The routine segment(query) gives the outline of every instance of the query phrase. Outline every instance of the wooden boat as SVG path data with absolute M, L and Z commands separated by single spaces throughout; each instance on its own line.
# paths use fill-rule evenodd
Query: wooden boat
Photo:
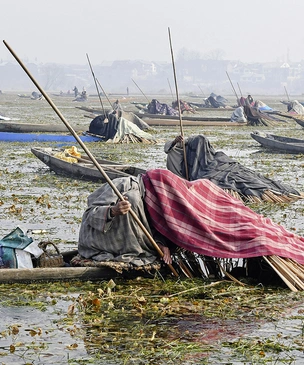
M 231 122 L 229 118 L 214 118 L 210 117 L 202 118 L 194 118 L 190 120 L 190 118 L 182 119 L 183 126 L 217 126 L 234 127 L 236 126 L 243 127 L 247 125 L 247 123 L 241 122 Z M 150 119 L 145 117 L 141 117 L 143 121 L 147 123 L 150 127 L 157 126 L 180 126 L 180 121 L 176 119 L 170 119 L 168 118 L 164 119 L 163 116 L 159 116 L 159 118 L 152 118 Z
M 105 107 L 104 111 L 101 109 L 99 108 L 95 108 L 83 106 L 76 106 L 76 108 L 90 113 L 95 114 L 95 116 L 104 114 L 104 112 L 108 113 L 112 111 L 113 110 L 108 107 Z
M 67 127 L 63 124 L 42 124 L 26 123 L 4 122 L 0 121 L 0 132 L 15 132 L 22 133 L 45 132 L 50 133 L 55 132 L 68 132 Z M 84 130 L 85 128 L 77 126 L 72 126 L 72 127 L 76 132 L 80 132 Z
M 0 115 L 0 120 L 8 121 L 12 119 L 11 118 Z
M 182 120 L 182 124 L 185 126 L 219 126 L 232 127 L 236 126 L 243 127 L 247 125 L 247 123 L 241 122 L 231 122 L 229 117 L 228 120 L 221 120 L 221 118 L 212 118 L 208 117 L 203 120 L 198 121 L 194 120 Z M 180 124 L 179 120 L 163 119 L 161 115 L 159 119 L 153 118 L 154 119 L 140 118 L 148 127 L 165 126 L 179 126 Z M 86 118 L 90 118 L 92 121 L 96 116 L 96 114 L 89 113 L 84 115 Z M 124 114 L 128 114 L 128 112 L 124 112 Z
M 26 98 L 31 99 L 31 95 L 23 94 L 18 94 L 18 97 L 22 98 Z
M 222 107 L 218 108 L 205 106 L 202 106 L 202 104 L 197 104 L 189 102 L 188 101 L 189 106 L 191 106 L 196 112 L 205 111 L 210 111 L 227 112 L 232 111 L 236 108 L 234 107 Z M 141 103 L 134 103 L 134 106 L 141 111 L 140 112 L 140 113 L 147 114 L 149 114 L 148 111 L 147 107 Z M 152 114 L 155 115 L 161 116 L 163 115 L 157 114 Z
M 54 156 L 58 153 L 63 152 L 62 149 L 47 147 L 49 148 L 33 147 L 31 150 L 33 154 L 50 168 L 50 170 L 58 174 L 72 178 L 94 181 L 106 182 L 104 178 L 100 172 L 87 156 L 83 156 L 79 158 L 77 163 L 72 163 Z M 136 176 L 141 173 L 145 173 L 145 170 L 134 166 L 124 165 L 107 160 L 97 159 L 98 162 L 111 180 L 115 178 L 129 176 Z
M 304 119 L 300 119 L 295 117 L 293 117 L 293 120 L 302 127 L 304 128 Z
M 74 92 L 69 92 L 71 93 L 65 92 L 66 93 L 61 92 L 63 93 L 54 93 L 51 95 L 58 97 L 71 97 L 75 98 L 75 96 Z
M 304 140 L 293 138 L 284 137 L 271 134 L 263 134 L 257 131 L 250 134 L 252 138 L 259 143 L 264 147 L 278 151 L 295 154 L 298 153 L 304 153 Z
M 48 134 L 22 133 L 4 132 L 0 132 L 0 141 L 9 142 L 38 142 L 36 141 L 43 142 L 55 142 L 76 143 L 74 136 L 66 134 Z M 85 134 L 78 137 L 84 142 L 99 142 L 103 141 L 103 138 L 92 135 Z
M 213 117 L 207 116 L 209 117 L 195 116 L 193 115 L 189 116 L 183 115 L 182 118 L 183 121 L 189 121 L 196 122 L 201 121 L 226 122 L 230 122 L 231 117 Z M 141 114 L 143 113 L 133 113 L 138 116 L 144 120 L 149 119 L 173 120 L 179 121 L 180 120 L 179 116 L 165 115 L 153 114 L 147 113 Z
M 202 117 L 186 116 L 182 116 L 182 122 L 184 126 L 225 126 L 229 127 L 238 126 L 245 126 L 247 123 L 239 122 L 231 122 L 230 117 Z M 123 112 L 127 119 L 129 120 L 127 114 L 133 114 L 139 118 L 150 127 L 159 126 L 179 126 L 180 121 L 178 116 L 159 115 L 153 114 L 145 114 L 129 112 Z M 99 114 L 103 114 L 98 109 L 94 109 L 90 108 L 80 107 L 79 109 L 87 111 L 89 114 L 83 115 L 88 118 L 93 119 Z
M 48 268 L 44 267 L 26 268 L 25 269 L 21 268 L 16 269 L 10 268 L 0 268 L 0 284 L 11 283 L 47 282 L 54 281 L 67 281 L 74 280 L 85 281 L 89 280 L 94 281 L 120 277 L 129 278 L 134 278 L 139 276 L 149 277 L 153 278 L 155 274 L 155 269 L 150 271 L 151 273 L 145 270 L 137 271 L 136 270 L 124 271 L 121 274 L 112 268 L 108 266 L 103 267 L 85 266 L 80 267 L 76 266 L 70 266 L 70 260 L 78 253 L 77 249 L 72 251 L 64 252 L 61 253 L 66 264 L 64 267 L 52 267 Z M 165 275 L 167 270 L 162 269 L 162 275 Z

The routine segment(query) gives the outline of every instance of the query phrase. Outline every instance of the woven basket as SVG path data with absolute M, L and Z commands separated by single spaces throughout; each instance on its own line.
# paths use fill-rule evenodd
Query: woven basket
M 38 245 L 44 252 L 42 253 L 38 259 L 37 266 L 40 267 L 44 267 L 48 268 L 53 267 L 60 267 L 65 266 L 65 263 L 63 257 L 58 248 L 54 243 L 46 241 L 41 241 Z M 50 251 L 46 247 L 50 245 L 54 247 L 56 252 Z

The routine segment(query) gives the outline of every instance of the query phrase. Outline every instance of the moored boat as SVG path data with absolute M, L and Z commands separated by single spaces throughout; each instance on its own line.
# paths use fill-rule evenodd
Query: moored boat
M 0 284 L 11 283 L 23 283 L 61 281 L 69 281 L 73 280 L 84 281 L 88 280 L 93 281 L 115 278 L 119 277 L 124 278 L 134 278 L 138 276 L 150 277 L 154 278 L 155 272 L 161 269 L 163 276 L 168 270 L 158 263 L 148 267 L 130 268 L 122 263 L 108 262 L 101 263 L 91 260 L 79 260 L 77 250 L 75 250 L 60 253 L 62 254 L 65 266 L 57 267 L 44 267 L 22 268 L 0 268 Z M 83 261 L 83 266 L 74 266 L 72 262 L 74 258 L 78 260 L 75 262 Z
M 304 119 L 296 118 L 298 117 L 293 117 L 293 120 L 302 127 L 304 128 Z
M 8 122 L 0 121 L 0 132 L 17 132 L 22 133 L 45 132 L 50 133 L 55 132 L 68 132 L 67 127 L 63 124 L 50 124 L 22 123 Z M 77 126 L 72 126 L 73 129 L 77 132 L 83 131 L 85 128 Z
M 49 147 L 45 148 L 37 147 L 33 147 L 31 150 L 33 154 L 50 168 L 50 170 L 58 174 L 72 178 L 81 179 L 91 181 L 99 181 L 104 182 L 106 181 L 101 173 L 87 156 L 76 157 L 65 152 L 63 150 Z M 146 171 L 140 168 L 128 165 L 125 165 L 107 160 L 97 159 L 98 162 L 111 180 L 118 177 L 135 176 Z M 66 160 L 55 156 L 62 156 L 63 153 Z
M 287 153 L 297 154 L 298 153 L 304 153 L 304 140 L 275 135 L 271 134 L 267 134 L 256 131 L 251 133 L 251 137 L 256 141 L 262 146 L 266 148 Z
M 247 125 L 247 123 L 241 122 L 231 122 L 230 118 L 210 117 L 201 117 L 199 118 L 182 118 L 182 124 L 185 126 L 213 126 L 218 127 L 216 126 L 237 127 L 243 127 Z M 142 120 L 147 123 L 150 127 L 161 126 L 179 126 L 180 124 L 179 119 L 164 118 L 158 115 L 158 116 L 152 118 L 141 116 Z
M 77 141 L 74 136 L 66 134 L 48 134 L 40 133 L 42 134 L 28 133 L 24 133 L 4 132 L 0 132 L 0 141 L 9 142 L 38 142 L 36 141 L 43 142 L 59 142 L 72 143 Z M 99 142 L 103 141 L 102 135 L 101 137 L 85 134 L 78 137 L 84 142 Z

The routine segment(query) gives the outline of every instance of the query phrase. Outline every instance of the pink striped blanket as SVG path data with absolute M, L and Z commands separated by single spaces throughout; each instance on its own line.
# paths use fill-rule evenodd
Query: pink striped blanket
M 272 255 L 293 259 L 299 263 L 304 265 L 304 238 L 290 232 L 283 227 L 256 213 L 239 200 L 232 197 L 207 179 L 201 179 L 190 182 L 182 179 L 167 170 L 156 169 L 148 171 L 142 177 L 146 189 L 145 204 L 153 225 L 160 233 L 179 246 L 196 253 L 219 258 L 245 258 Z

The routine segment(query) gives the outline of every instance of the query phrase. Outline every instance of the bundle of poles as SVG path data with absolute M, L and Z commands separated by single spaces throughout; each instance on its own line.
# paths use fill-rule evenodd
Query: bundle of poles
M 304 193 L 300 193 L 299 195 L 293 194 L 294 193 L 283 194 L 279 192 L 275 192 L 271 190 L 265 190 L 261 196 L 248 195 L 244 195 L 240 194 L 236 191 L 229 189 L 224 189 L 228 194 L 246 203 L 259 204 L 267 202 L 268 203 L 275 203 L 282 204 L 286 203 L 286 204 L 297 201 L 297 200 L 304 199 Z

